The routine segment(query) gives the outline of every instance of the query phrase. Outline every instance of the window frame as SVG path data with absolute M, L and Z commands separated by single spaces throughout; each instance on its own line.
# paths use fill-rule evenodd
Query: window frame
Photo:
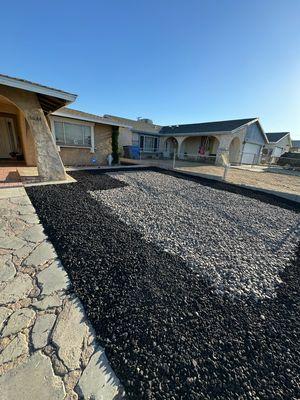
M 159 150 L 160 142 L 160 138 L 159 136 L 143 134 L 140 134 L 139 137 L 139 146 L 141 151 L 145 153 L 157 153 Z M 150 138 L 152 140 L 153 144 L 153 145 L 150 150 L 149 147 L 146 145 L 147 141 L 148 140 L 145 140 Z M 156 146 L 155 148 L 155 144 L 156 142 Z
M 90 149 L 90 152 L 93 153 L 95 152 L 94 137 L 94 131 L 95 123 L 89 122 L 82 120 L 75 120 L 71 118 L 55 117 L 50 117 L 50 121 L 52 134 L 55 142 L 58 148 L 75 148 Z M 85 145 L 79 145 L 73 144 L 75 145 L 68 144 L 62 143 L 64 144 L 57 144 L 56 142 L 55 127 L 55 122 L 66 123 L 74 125 L 87 126 L 91 128 L 91 144 L 87 146 Z

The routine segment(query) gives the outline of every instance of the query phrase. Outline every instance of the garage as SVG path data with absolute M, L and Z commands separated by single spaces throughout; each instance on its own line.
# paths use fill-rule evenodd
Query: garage
M 261 145 L 252 143 L 245 143 L 244 146 L 241 161 L 242 164 L 249 164 L 258 163 L 259 158 L 261 149 Z

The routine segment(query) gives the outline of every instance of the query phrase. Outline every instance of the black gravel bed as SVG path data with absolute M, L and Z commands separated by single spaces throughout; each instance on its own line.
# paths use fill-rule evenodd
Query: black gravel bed
M 300 399 L 300 348 L 299 344 L 300 322 L 299 270 L 300 260 L 300 248 L 289 266 L 281 276 L 283 283 L 277 288 L 277 296 L 271 300 L 258 301 L 251 298 L 233 299 L 215 294 L 202 278 L 191 272 L 181 258 L 160 250 L 153 243 L 145 242 L 138 232 L 118 220 L 106 206 L 92 199 L 88 190 L 107 190 L 125 185 L 119 181 L 98 171 L 72 172 L 78 183 L 31 187 L 25 188 L 71 280 L 74 291 L 81 300 L 100 342 L 104 347 L 112 367 L 124 385 L 128 399 Z M 297 207 L 275 199 L 276 205 L 284 207 Z M 263 201 L 273 201 L 267 196 L 257 195 Z

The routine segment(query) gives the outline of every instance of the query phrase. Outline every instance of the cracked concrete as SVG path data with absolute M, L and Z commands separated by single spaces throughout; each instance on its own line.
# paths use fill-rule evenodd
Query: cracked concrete
M 68 277 L 59 260 L 52 245 L 47 239 L 39 220 L 24 189 L 9 189 L 8 195 L 0 198 L 0 380 L 1 394 L 7 400 L 21 399 L 68 400 L 86 399 L 109 400 L 122 397 L 123 389 L 118 379 L 112 370 L 103 350 L 98 345 L 81 304 L 75 296 L 68 293 L 70 283 Z

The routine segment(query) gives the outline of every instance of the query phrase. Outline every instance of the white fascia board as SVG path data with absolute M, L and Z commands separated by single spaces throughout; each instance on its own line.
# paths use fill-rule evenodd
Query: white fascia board
M 200 136 L 208 136 L 225 135 L 225 134 L 227 135 L 232 133 L 232 131 L 218 131 L 214 132 L 199 132 L 181 133 L 174 133 L 176 134 L 169 133 L 157 133 L 162 137 L 173 137 L 182 136 L 186 137 L 195 136 L 195 137 Z
M 57 110 L 50 115 L 54 116 L 61 117 L 72 119 L 76 119 L 76 120 L 92 122 L 102 124 L 114 126 L 124 127 L 125 128 L 132 129 L 132 127 L 130 126 L 125 125 L 116 123 L 109 120 L 107 121 L 104 119 L 99 120 L 97 117 L 83 117 L 79 115 L 74 114 L 70 114 L 67 112 Z
M 46 95 L 62 99 L 70 103 L 75 101 L 77 97 L 77 95 L 42 86 L 41 86 L 37 84 L 16 79 L 17 78 L 12 78 L 8 77 L 0 76 L 0 85 L 5 85 L 7 86 L 25 90 L 28 91 Z
M 259 118 L 255 118 L 257 119 L 254 119 L 250 121 L 249 122 L 242 125 L 232 131 L 232 133 L 234 133 L 240 129 L 240 128 L 245 127 L 257 122 L 258 123 L 261 130 L 265 139 L 266 143 L 269 143 L 269 141 L 259 120 Z

